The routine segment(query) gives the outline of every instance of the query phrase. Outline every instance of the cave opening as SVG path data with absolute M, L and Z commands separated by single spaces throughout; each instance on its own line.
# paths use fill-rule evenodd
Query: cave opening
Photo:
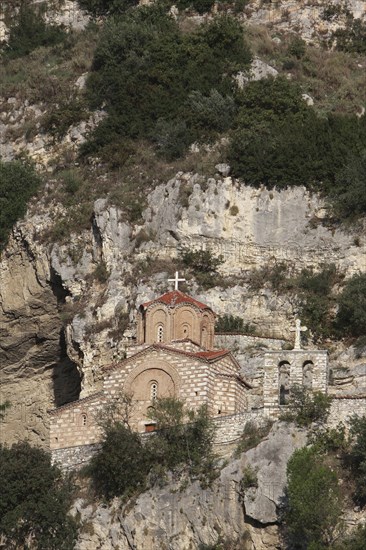
M 59 356 L 59 360 L 53 365 L 53 389 L 55 406 L 58 407 L 75 400 L 79 399 L 81 388 L 81 376 L 76 363 L 70 359 L 67 353 L 66 339 L 64 329 L 61 329 L 60 333 L 59 346 L 60 351 Z

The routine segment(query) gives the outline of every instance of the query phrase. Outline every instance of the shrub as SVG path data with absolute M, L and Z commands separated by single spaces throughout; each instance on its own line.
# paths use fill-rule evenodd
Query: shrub
M 245 425 L 241 436 L 235 452 L 235 456 L 239 456 L 241 453 L 245 452 L 250 449 L 255 447 L 268 435 L 270 431 L 272 426 L 272 422 L 268 422 L 265 426 L 258 425 L 251 421 L 248 421 Z
M 106 264 L 103 260 L 98 263 L 98 264 L 93 272 L 92 276 L 102 284 L 106 283 L 110 274 L 107 268 Z
M 195 141 L 203 130 L 201 122 L 196 128 L 193 110 L 197 106 L 194 101 L 190 106 L 189 95 L 194 92 L 201 93 L 205 107 L 202 117 L 211 117 L 211 123 L 217 127 L 225 123 L 217 110 L 219 104 L 226 104 L 226 113 L 230 113 L 231 105 L 229 97 L 232 87 L 232 76 L 239 68 L 245 69 L 250 61 L 250 54 L 243 38 L 243 32 L 239 24 L 229 17 L 216 18 L 193 34 L 183 34 L 174 20 L 165 13 L 163 7 L 155 5 L 132 10 L 121 17 L 111 19 L 106 24 L 96 51 L 91 74 L 87 83 L 89 101 L 93 109 L 104 104 L 109 116 L 103 120 L 82 150 L 86 154 L 95 154 L 108 144 L 129 138 L 133 140 L 144 138 L 157 142 L 160 152 L 170 159 L 184 153 L 189 142 Z
M 65 31 L 62 27 L 46 24 L 41 10 L 36 8 L 34 5 L 30 5 L 26 1 L 22 1 L 20 7 L 19 12 L 14 23 L 10 28 L 10 33 L 8 42 L 3 51 L 6 57 L 13 59 L 27 55 L 35 49 L 41 46 L 51 46 L 66 41 L 67 35 Z
M 18 219 L 25 215 L 28 200 L 34 195 L 41 183 L 40 177 L 36 173 L 33 167 L 30 163 L 17 161 L 5 162 L 0 162 L 0 251 L 6 244 L 11 229 Z
M 255 332 L 255 328 L 248 323 L 245 324 L 243 319 L 241 317 L 230 315 L 222 315 L 224 316 L 219 316 L 216 322 L 215 327 L 215 332 L 232 332 L 240 334 L 251 333 Z
M 301 386 L 295 385 L 290 388 L 287 410 L 281 416 L 281 420 L 292 422 L 295 422 L 298 426 L 303 427 L 309 426 L 313 423 L 325 423 L 329 414 L 332 398 L 320 392 L 312 392 Z
M 366 174 L 366 153 L 361 156 L 353 157 L 336 176 L 336 181 L 334 189 L 330 190 L 330 194 L 335 215 L 342 219 L 348 219 L 352 220 L 366 213 L 366 188 L 365 184 Z
M 348 448 L 344 456 L 344 463 L 349 469 L 355 481 L 355 489 L 354 498 L 356 502 L 362 506 L 364 506 L 366 502 L 366 416 L 361 417 L 354 415 L 350 421 L 350 433 L 348 443 Z
M 207 289 L 217 285 L 220 279 L 217 269 L 224 261 L 222 256 L 215 257 L 210 250 L 191 250 L 186 248 L 181 251 L 180 259 L 185 267 L 189 267 L 194 275 L 198 283 L 205 289 Z
M 346 28 L 342 29 L 337 29 L 332 35 L 331 41 L 336 41 L 336 48 L 342 51 L 361 54 L 366 54 L 366 26 L 360 18 L 354 19 L 353 16 L 348 16 Z
M 144 489 L 149 483 L 164 479 L 167 470 L 177 470 L 184 471 L 196 479 L 200 479 L 202 485 L 206 486 L 217 477 L 218 470 L 215 457 L 212 451 L 214 432 L 214 426 L 208 415 L 206 408 L 202 406 L 197 412 L 185 410 L 182 402 L 174 398 L 157 399 L 149 410 L 149 416 L 157 425 L 157 429 L 143 445 L 139 434 L 130 430 L 129 423 L 133 410 L 130 396 L 122 395 L 99 415 L 98 422 L 104 433 L 101 449 L 84 470 L 84 474 L 91 477 L 93 486 L 97 494 L 110 499 L 116 496 L 127 498 Z
M 204 485 L 208 484 L 216 477 L 217 469 L 212 449 L 214 434 L 214 425 L 205 406 L 200 407 L 197 412 L 184 410 L 184 406 L 182 402 L 174 398 L 163 398 L 156 400 L 149 413 L 150 418 L 157 423 L 157 430 L 150 442 L 150 451 L 155 463 L 170 470 L 175 468 L 184 466 L 188 467 L 188 472 L 195 477 L 199 477 Z
M 41 449 L 32 447 L 26 442 L 14 444 L 11 448 L 0 446 L 0 469 L 1 473 L 0 486 L 1 493 L 0 506 L 0 534 L 7 548 L 34 548 L 40 550 L 71 550 L 75 546 L 77 531 L 75 522 L 68 514 L 72 496 L 70 483 L 62 477 L 61 472 L 55 465 L 51 465 L 50 455 Z
M 78 0 L 79 6 L 83 9 L 89 13 L 94 16 L 103 16 L 115 14 L 119 14 L 123 13 L 133 6 L 138 5 L 138 0 Z
M 287 536 L 290 547 L 301 549 L 319 548 L 322 544 L 327 547 L 334 541 L 339 524 L 342 507 L 340 491 L 336 473 L 323 463 L 321 456 L 312 448 L 304 448 L 294 452 L 288 463 L 287 470 L 288 485 L 286 494 L 287 498 L 284 517 Z
M 212 252 L 208 249 L 206 250 L 202 249 L 198 250 L 191 250 L 187 248 L 184 248 L 181 253 L 181 259 L 184 265 L 191 268 L 195 273 L 216 273 L 218 268 L 224 261 L 223 256 L 219 255 L 218 257 L 214 256 Z
M 126 426 L 119 422 L 107 425 L 101 449 L 91 460 L 90 464 L 85 468 L 84 473 L 92 478 L 92 484 L 98 495 L 104 496 L 108 499 L 118 496 L 130 497 L 135 492 L 142 489 L 145 485 L 148 472 L 150 468 L 150 459 L 149 455 L 143 447 L 142 443 L 138 434 L 133 432 Z
M 337 329 L 343 333 L 353 336 L 359 336 L 366 335 L 366 274 L 358 274 L 360 275 L 355 275 L 347 281 L 342 292 L 338 298 L 338 303 L 339 307 L 335 322 Z

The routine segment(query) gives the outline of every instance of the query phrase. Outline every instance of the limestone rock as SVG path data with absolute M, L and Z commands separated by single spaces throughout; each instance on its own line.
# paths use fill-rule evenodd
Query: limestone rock
M 121 550 L 146 547 L 152 550 L 159 550 L 164 547 L 170 550 L 187 550 L 191 548 L 198 548 L 200 544 L 214 545 L 220 538 L 225 541 L 245 541 L 247 550 L 260 550 L 279 547 L 276 509 L 282 496 L 286 478 L 286 468 L 287 460 L 294 450 L 305 444 L 305 433 L 281 424 L 275 426 L 267 438 L 254 449 L 249 450 L 238 459 L 229 462 L 211 488 L 203 489 L 195 482 L 182 491 L 176 481 L 169 479 L 169 485 L 154 488 L 140 495 L 133 506 L 121 507 L 117 498 L 109 507 L 99 504 L 95 511 L 80 500 L 74 506 L 82 520 L 81 533 L 76 550 L 88 550 L 92 545 Z M 243 495 L 240 488 L 240 480 L 249 464 L 257 471 L 258 487 L 253 496 Z

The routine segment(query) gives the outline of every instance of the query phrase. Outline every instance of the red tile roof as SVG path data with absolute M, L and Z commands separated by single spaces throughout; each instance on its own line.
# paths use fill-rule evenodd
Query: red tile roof
M 185 303 L 193 305 L 202 310 L 207 309 L 211 310 L 210 307 L 198 301 L 186 294 L 178 290 L 174 290 L 164 294 L 157 298 L 145 303 L 141 306 L 146 309 L 151 305 L 155 303 L 163 303 L 169 307 L 173 307 L 180 304 L 185 304 Z

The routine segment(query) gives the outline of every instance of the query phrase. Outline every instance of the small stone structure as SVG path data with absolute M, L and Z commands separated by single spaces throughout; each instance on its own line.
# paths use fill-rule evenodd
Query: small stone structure
M 264 408 L 270 416 L 276 418 L 279 414 L 281 407 L 286 405 L 288 400 L 290 387 L 296 385 L 303 386 L 312 391 L 319 391 L 327 394 L 328 382 L 328 352 L 324 350 L 307 350 L 296 349 L 289 351 L 274 351 L 265 353 L 264 362 L 263 401 Z

